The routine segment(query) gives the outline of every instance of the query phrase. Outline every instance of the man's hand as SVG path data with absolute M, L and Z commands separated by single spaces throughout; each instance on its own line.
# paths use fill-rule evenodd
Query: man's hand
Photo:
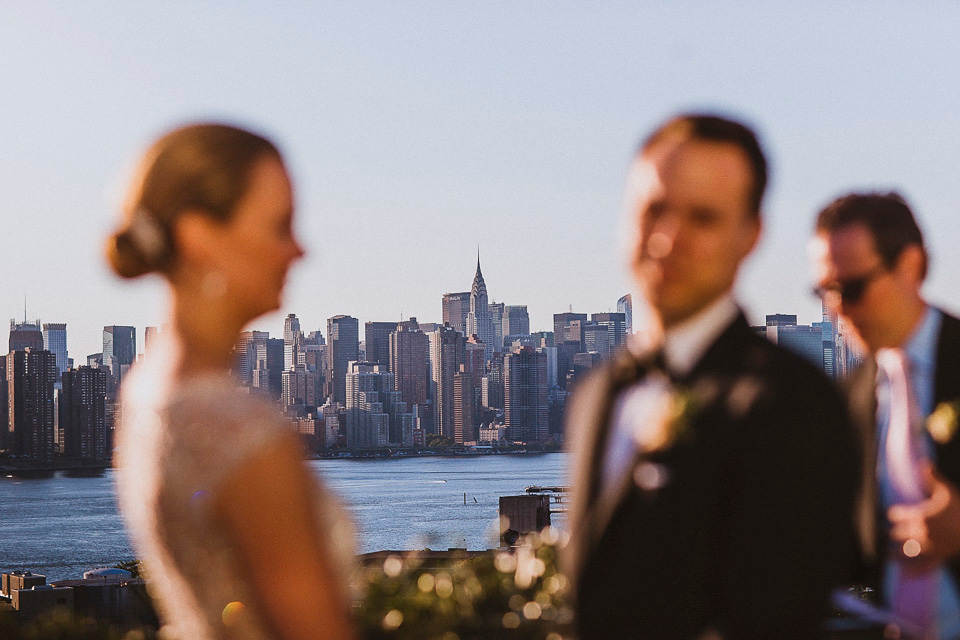
M 937 472 L 929 464 L 923 469 L 924 482 L 929 498 L 915 505 L 894 505 L 886 513 L 891 524 L 890 538 L 896 553 L 901 557 L 907 559 L 910 565 L 921 571 L 934 568 L 960 552 L 960 491 Z

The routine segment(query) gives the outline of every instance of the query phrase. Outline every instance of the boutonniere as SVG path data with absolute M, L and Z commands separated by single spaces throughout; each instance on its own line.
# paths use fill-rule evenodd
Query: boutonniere
M 657 427 L 650 437 L 648 441 L 643 443 L 643 449 L 648 452 L 661 451 L 669 448 L 678 442 L 688 440 L 691 434 L 691 423 L 701 405 L 700 400 L 693 390 L 688 387 L 680 385 L 672 385 L 664 399 Z
M 935 409 L 927 418 L 925 422 L 925 427 L 935 442 L 939 444 L 944 444 L 950 441 L 953 437 L 958 427 L 958 419 L 960 419 L 960 399 L 952 401 L 939 403 Z

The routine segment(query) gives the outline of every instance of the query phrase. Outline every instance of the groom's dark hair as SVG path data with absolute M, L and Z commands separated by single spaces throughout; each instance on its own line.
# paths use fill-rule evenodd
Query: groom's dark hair
M 768 179 L 768 163 L 757 136 L 751 128 L 739 122 L 713 114 L 681 114 L 667 121 L 646 138 L 638 150 L 638 155 L 642 155 L 660 143 L 672 139 L 683 141 L 688 140 L 727 144 L 731 144 L 741 150 L 745 155 L 751 171 L 752 182 L 748 196 L 749 212 L 756 217 L 760 216 L 761 206 Z

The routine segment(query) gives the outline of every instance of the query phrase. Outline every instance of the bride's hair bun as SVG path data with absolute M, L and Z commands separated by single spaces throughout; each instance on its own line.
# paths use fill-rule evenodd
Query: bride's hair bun
M 144 209 L 137 209 L 123 228 L 113 233 L 108 240 L 107 257 L 112 268 L 120 277 L 133 278 L 156 271 L 163 271 L 170 261 L 172 244 L 169 231 L 160 224 L 152 214 Z
M 184 211 L 200 212 L 218 221 L 228 221 L 237 203 L 246 192 L 252 167 L 262 158 L 271 156 L 281 160 L 276 146 L 264 137 L 230 125 L 205 123 L 182 127 L 163 136 L 150 148 L 141 163 L 122 223 L 107 239 L 106 256 L 113 271 L 123 278 L 133 278 L 153 272 L 167 273 L 178 257 L 172 231 L 177 218 Z

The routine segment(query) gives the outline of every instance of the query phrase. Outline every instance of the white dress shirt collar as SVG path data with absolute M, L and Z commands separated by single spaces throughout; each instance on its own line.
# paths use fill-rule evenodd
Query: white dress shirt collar
M 708 349 L 730 325 L 739 313 L 739 307 L 731 293 L 727 293 L 711 303 L 692 317 L 673 327 L 666 330 L 661 344 L 666 364 L 673 373 L 682 376 L 689 374 Z M 643 344 L 638 341 L 630 344 L 630 348 L 639 357 L 658 345 Z

